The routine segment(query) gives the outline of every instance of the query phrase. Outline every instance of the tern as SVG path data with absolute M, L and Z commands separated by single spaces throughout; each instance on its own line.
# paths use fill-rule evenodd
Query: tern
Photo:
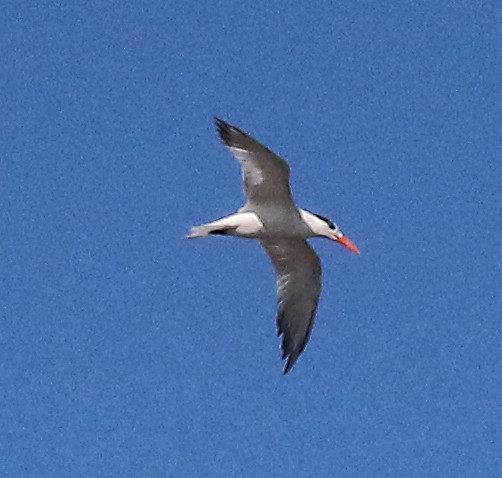
M 231 151 L 241 166 L 244 190 L 248 202 L 235 213 L 212 222 L 193 227 L 187 238 L 199 238 L 214 235 L 227 235 L 258 240 L 270 258 L 277 274 L 278 311 L 276 317 L 278 336 L 282 336 L 282 359 L 287 360 L 284 370 L 284 375 L 289 372 L 306 346 L 312 330 L 321 290 L 321 263 L 319 257 L 305 240 L 314 237 L 322 237 L 338 242 L 351 251 L 360 254 L 357 246 L 345 236 L 337 225 L 325 217 L 297 207 L 293 199 L 289 183 L 290 169 L 286 161 L 240 129 L 216 117 L 215 123 L 222 141 Z

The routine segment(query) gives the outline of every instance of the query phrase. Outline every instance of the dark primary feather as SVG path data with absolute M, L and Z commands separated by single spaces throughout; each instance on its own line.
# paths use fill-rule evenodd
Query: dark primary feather
M 251 152 L 263 153 L 267 152 L 271 154 L 275 154 L 273 152 L 240 129 L 218 118 L 215 118 L 215 125 L 216 125 L 221 138 L 228 147 L 236 147 Z
M 247 136 L 245 132 L 234 126 L 233 126 L 219 118 L 215 117 L 215 125 L 216 125 L 221 138 L 226 145 L 230 147 L 235 146 L 239 146 L 239 141 L 235 141 L 240 135 Z
M 281 348 L 282 350 L 282 359 L 288 359 L 284 370 L 284 374 L 288 373 L 304 350 L 309 339 L 313 327 L 317 305 L 317 303 L 313 309 L 309 319 L 308 324 L 303 340 L 296 344 L 294 340 L 294 337 L 288 326 L 287 318 L 281 308 L 279 308 L 277 319 L 278 335 L 283 337 Z

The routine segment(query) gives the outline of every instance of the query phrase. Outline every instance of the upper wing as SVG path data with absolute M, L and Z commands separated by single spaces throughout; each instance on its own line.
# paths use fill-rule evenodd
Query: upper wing
M 319 258 L 312 248 L 303 240 L 293 240 L 289 239 L 280 241 L 261 241 L 262 245 L 270 257 L 278 275 L 277 285 L 278 289 L 278 299 L 279 305 L 277 317 L 278 335 L 283 335 L 282 347 L 283 359 L 288 359 L 283 373 L 288 372 L 304 349 L 309 338 L 313 325 L 321 289 L 321 266 Z
M 261 205 L 276 202 L 284 203 L 293 201 L 289 185 L 290 170 L 288 165 L 285 161 L 241 130 L 215 117 L 215 124 L 224 143 L 229 147 L 236 158 L 241 163 L 244 183 L 244 191 L 250 203 L 256 205 Z

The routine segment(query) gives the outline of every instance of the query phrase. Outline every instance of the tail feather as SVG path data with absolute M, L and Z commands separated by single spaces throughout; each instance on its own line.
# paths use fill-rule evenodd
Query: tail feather
M 207 237 L 212 229 L 208 227 L 203 225 L 201 226 L 196 226 L 191 228 L 190 233 L 186 236 L 184 236 L 188 239 L 191 239 L 201 237 Z

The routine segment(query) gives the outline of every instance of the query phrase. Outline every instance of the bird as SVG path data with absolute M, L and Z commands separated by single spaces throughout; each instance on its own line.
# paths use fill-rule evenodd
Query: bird
M 282 359 L 286 360 L 283 373 L 288 373 L 304 350 L 312 331 L 321 291 L 321 263 L 319 257 L 306 240 L 315 237 L 327 238 L 344 246 L 350 251 L 359 254 L 359 249 L 340 229 L 335 223 L 323 216 L 298 207 L 294 202 L 290 185 L 290 169 L 287 162 L 244 131 L 216 117 L 215 125 L 222 141 L 231 151 L 240 164 L 243 178 L 243 187 L 247 202 L 237 212 L 209 223 L 193 227 L 186 237 L 190 239 L 206 237 L 213 235 L 233 236 L 258 240 L 270 259 L 277 275 L 277 286 L 278 306 L 276 318 L 278 336 L 282 338 Z

